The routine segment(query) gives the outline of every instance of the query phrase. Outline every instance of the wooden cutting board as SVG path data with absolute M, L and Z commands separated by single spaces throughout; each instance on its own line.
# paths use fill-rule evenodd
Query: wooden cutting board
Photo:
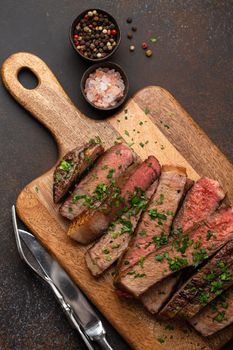
M 108 120 L 96 121 L 87 118 L 77 109 L 66 94 L 57 80 L 46 64 L 40 58 L 28 53 L 18 53 L 9 57 L 4 63 L 2 69 L 2 78 L 6 87 L 16 100 L 36 118 L 48 128 L 58 143 L 60 157 L 69 150 L 97 135 L 105 142 L 106 147 L 113 145 L 116 138 L 120 136 L 128 143 L 135 143 L 131 146 L 143 160 L 150 154 L 155 155 L 161 163 L 172 163 L 186 167 L 189 177 L 195 180 L 200 176 L 208 176 L 219 180 L 227 191 L 229 199 L 233 202 L 233 166 L 195 123 L 170 93 L 160 87 L 153 86 L 142 89 L 131 98 L 121 111 Z M 20 194 L 17 200 L 17 209 L 18 215 L 43 244 L 56 258 L 89 298 L 127 341 L 133 349 L 140 350 L 172 349 L 177 350 L 219 349 L 232 337 L 233 327 L 229 327 L 216 335 L 207 339 L 203 338 L 187 324 L 176 321 L 166 322 L 160 320 L 146 312 L 140 304 L 135 301 L 119 299 L 114 292 L 111 270 L 99 279 L 94 279 L 87 270 L 83 258 L 86 248 L 69 239 L 66 235 L 67 222 L 58 215 L 58 207 L 52 202 L 52 169 L 26 186 Z M 35 89 L 31 90 L 25 89 L 18 80 L 18 72 L 25 67 L 29 69 L 37 76 L 39 83 Z M 174 330 L 165 329 L 168 324 L 173 324 Z M 165 341 L 162 345 L 157 339 L 162 336 Z M 140 146 L 141 141 L 145 147 Z

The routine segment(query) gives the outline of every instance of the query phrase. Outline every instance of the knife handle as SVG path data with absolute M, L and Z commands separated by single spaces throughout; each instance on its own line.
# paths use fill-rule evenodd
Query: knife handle
M 63 297 L 57 288 L 53 283 L 51 279 L 47 278 L 46 280 L 49 285 L 54 293 L 62 308 L 67 317 L 71 324 L 79 333 L 88 349 L 89 350 L 94 350 L 93 346 L 91 345 L 91 341 L 82 330 L 80 326 L 76 320 L 70 307 L 65 301 Z M 112 349 L 110 348 L 105 348 L 108 349 Z
M 100 345 L 101 349 L 106 350 L 113 350 L 113 349 L 108 342 L 105 335 L 104 334 L 102 335 L 98 338 L 95 339 L 98 344 Z

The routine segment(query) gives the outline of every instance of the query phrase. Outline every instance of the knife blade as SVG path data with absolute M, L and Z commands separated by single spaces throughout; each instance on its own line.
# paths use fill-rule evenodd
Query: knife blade
M 46 250 L 32 234 L 24 230 L 17 229 L 20 237 L 36 260 L 45 276 L 48 276 L 47 282 L 49 283 L 60 302 L 64 310 L 69 316 L 72 315 L 78 324 L 90 339 L 97 342 L 103 349 L 109 350 L 113 350 L 106 339 L 106 332 L 101 321 L 95 311 L 79 288 L 74 283 L 69 276 L 58 263 Z M 17 227 L 16 221 L 14 224 L 14 214 L 13 219 L 14 227 Z

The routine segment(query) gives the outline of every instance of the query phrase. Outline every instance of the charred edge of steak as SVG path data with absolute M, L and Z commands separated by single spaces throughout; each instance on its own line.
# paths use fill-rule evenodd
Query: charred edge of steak
M 233 287 L 228 288 L 222 295 L 215 299 L 203 309 L 199 313 L 189 320 L 190 324 L 199 332 L 204 336 L 209 336 L 223 329 L 233 323 Z
M 127 168 L 135 161 L 134 154 L 128 146 L 124 144 L 116 144 L 105 152 L 97 161 L 95 165 L 79 183 L 71 194 L 62 205 L 59 210 L 60 214 L 72 221 L 88 208 L 93 207 L 98 207 L 106 198 L 107 191 L 111 183 L 122 175 Z
M 121 178 L 112 184 L 112 191 L 109 192 L 109 195 L 105 202 L 97 209 L 90 209 L 82 214 L 73 222 L 71 224 L 67 234 L 81 243 L 88 243 L 101 236 L 107 229 L 110 223 L 118 218 L 130 205 L 129 200 L 133 197 L 138 195 L 138 193 L 143 193 L 150 185 L 153 182 L 157 175 L 154 165 L 157 165 L 157 160 L 151 155 L 147 160 L 135 167 L 132 174 L 132 169 L 129 170 L 127 176 L 123 175 L 123 184 L 121 184 Z
M 181 316 L 187 318 L 191 318 L 210 302 L 233 284 L 233 240 L 227 243 L 204 267 L 200 269 L 200 271 L 190 278 L 189 282 L 185 284 L 183 288 L 183 292 L 188 301 L 186 305 L 180 312 Z
M 74 185 L 77 181 L 81 179 L 93 164 L 98 157 L 104 152 L 104 148 L 101 144 L 97 144 L 94 139 L 94 142 L 90 142 L 81 147 L 78 147 L 69 152 L 64 156 L 55 169 L 53 177 L 53 197 L 54 203 L 58 203 L 66 196 L 68 192 Z

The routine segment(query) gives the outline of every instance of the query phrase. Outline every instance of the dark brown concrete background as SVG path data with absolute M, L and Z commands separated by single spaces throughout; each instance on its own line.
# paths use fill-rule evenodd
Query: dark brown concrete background
M 81 98 L 79 88 L 80 77 L 87 65 L 80 61 L 71 48 L 68 38 L 68 27 L 75 16 L 86 8 L 101 7 L 112 13 L 117 19 L 122 29 L 122 43 L 113 60 L 122 65 L 128 74 L 130 82 L 130 94 L 149 84 L 159 85 L 169 90 L 180 102 L 225 154 L 232 160 L 233 156 L 232 110 L 233 104 L 233 0 L 177 0 L 144 1 L 134 0 L 103 1 L 43 0 L 0 0 L 0 64 L 11 54 L 18 51 L 27 51 L 37 54 L 49 65 L 69 95 L 81 110 L 88 114 L 93 115 Z M 0 84 L 0 148 L 1 152 L 0 169 L 0 197 L 2 202 L 0 219 L 1 227 L 0 258 L 0 350 L 38 350 L 85 349 L 76 332 L 72 330 L 50 292 L 21 262 L 17 254 L 11 226 L 10 209 L 21 189 L 30 181 L 50 168 L 57 158 L 56 146 L 49 133 L 12 99 Z M 128 51 L 129 41 L 125 38 L 129 27 L 124 20 L 131 15 L 138 30 L 133 41 L 137 48 L 133 54 Z M 155 34 L 159 41 L 153 45 L 154 56 L 149 60 L 145 57 L 140 47 L 140 43 Z M 116 350 L 123 350 L 128 348 L 113 329 L 107 325 L 112 344 Z

